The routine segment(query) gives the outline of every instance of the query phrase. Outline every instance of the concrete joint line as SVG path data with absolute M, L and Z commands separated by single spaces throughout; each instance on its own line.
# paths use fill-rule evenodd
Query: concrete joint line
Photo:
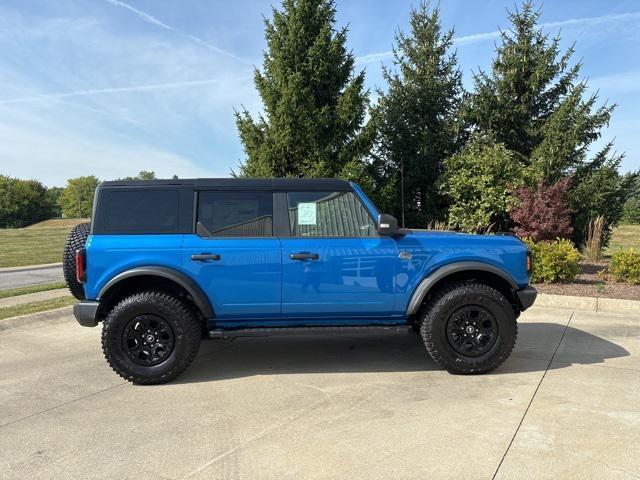
M 515 431 L 492 477 L 492 480 L 496 480 L 495 479 L 512 445 L 519 431 L 530 408 L 541 385 L 551 365 L 564 338 L 574 314 L 574 312 L 572 312 L 559 341 L 535 390 Z
M 0 428 L 6 427 L 41 414 L 45 413 L 81 400 L 100 394 L 104 392 L 127 384 L 128 382 L 124 381 L 124 382 L 105 388 L 96 392 L 90 393 L 76 399 L 65 402 L 38 412 L 33 413 L 21 418 L 8 422 L 4 424 L 0 425 Z

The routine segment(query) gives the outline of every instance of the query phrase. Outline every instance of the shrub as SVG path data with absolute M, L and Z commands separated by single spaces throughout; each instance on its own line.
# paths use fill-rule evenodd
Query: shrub
M 496 231 L 506 229 L 509 219 L 508 212 L 513 203 L 513 190 L 522 184 L 524 171 L 517 154 L 506 149 L 504 145 L 495 143 L 489 138 L 475 136 L 462 150 L 444 161 L 444 173 L 440 183 L 440 190 L 448 199 L 450 203 L 448 223 L 453 226 L 462 230 L 476 232 L 486 230 L 488 225 L 493 225 Z
M 535 190 L 528 187 L 522 187 L 516 190 L 515 195 L 519 202 L 519 206 L 511 210 L 510 215 L 512 220 L 516 226 L 514 230 L 517 235 L 531 238 L 536 242 L 561 238 L 570 238 L 573 232 L 571 221 L 572 210 L 568 206 L 568 195 L 571 184 L 571 178 L 564 178 L 550 186 L 540 182 Z
M 529 239 L 525 240 L 532 251 L 533 257 L 533 264 L 532 283 L 551 283 L 573 281 L 579 272 L 579 266 L 580 254 L 576 248 L 574 248 L 571 242 L 565 239 L 560 239 L 550 242 L 535 242 Z
M 610 273 L 616 281 L 622 282 L 626 282 L 634 284 L 640 284 L 640 250 L 632 248 L 618 250 L 613 254 L 609 268 Z
M 585 242 L 582 246 L 582 251 L 583 255 L 587 260 L 596 261 L 601 259 L 602 255 L 602 234 L 604 226 L 604 217 L 600 216 L 597 216 L 589 222 L 585 238 Z

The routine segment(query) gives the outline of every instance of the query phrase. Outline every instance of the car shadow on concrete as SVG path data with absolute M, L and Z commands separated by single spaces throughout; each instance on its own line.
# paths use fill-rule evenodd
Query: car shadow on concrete
M 193 365 L 174 383 L 191 383 L 240 378 L 261 375 L 328 373 L 415 372 L 442 370 L 428 355 L 419 335 L 411 333 L 383 334 L 250 337 L 238 338 L 234 340 L 214 340 L 204 342 L 200 353 Z M 554 323 L 538 323 L 529 322 L 520 324 L 517 344 L 513 354 L 502 366 L 488 375 L 521 373 L 569 367 L 573 364 L 597 364 L 609 359 L 628 356 L 629 352 L 615 343 L 578 329 Z M 549 361 L 562 337 L 562 344 L 558 351 L 563 358 L 549 366 Z

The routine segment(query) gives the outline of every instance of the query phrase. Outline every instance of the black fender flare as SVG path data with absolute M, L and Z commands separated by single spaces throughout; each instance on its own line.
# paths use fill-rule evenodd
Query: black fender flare
M 121 281 L 130 278 L 138 276 L 153 276 L 165 278 L 173 281 L 186 290 L 193 299 L 195 304 L 206 318 L 214 318 L 214 312 L 207 296 L 200 286 L 190 277 L 176 270 L 170 268 L 157 266 L 143 266 L 130 269 L 120 273 L 114 277 L 102 287 L 97 297 L 98 302 L 105 295 L 107 291 Z
M 410 300 L 407 310 L 407 315 L 416 314 L 424 299 L 434 285 L 440 280 L 452 274 L 467 271 L 482 271 L 494 274 L 505 280 L 510 286 L 512 290 L 517 290 L 518 286 L 512 276 L 500 268 L 490 264 L 476 261 L 462 261 L 445 265 L 439 268 L 422 280 L 414 292 Z

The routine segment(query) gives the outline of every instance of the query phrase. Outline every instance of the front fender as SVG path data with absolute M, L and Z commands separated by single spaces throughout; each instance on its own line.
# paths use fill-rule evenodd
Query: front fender
M 416 313 L 428 293 L 435 284 L 442 279 L 452 274 L 465 271 L 483 271 L 497 275 L 506 281 L 514 290 L 518 288 L 517 282 L 509 273 L 502 269 L 491 264 L 473 261 L 461 261 L 459 262 L 451 263 L 443 266 L 437 269 L 421 281 L 413 293 L 407 308 L 407 315 L 411 315 Z

